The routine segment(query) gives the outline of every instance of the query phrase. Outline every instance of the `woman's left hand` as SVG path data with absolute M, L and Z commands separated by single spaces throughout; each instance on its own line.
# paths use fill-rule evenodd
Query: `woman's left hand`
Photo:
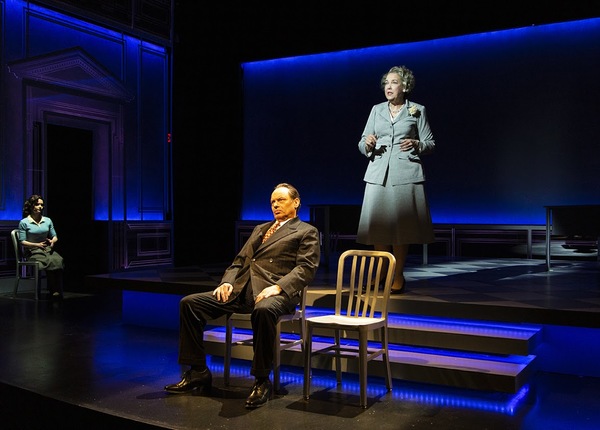
M 419 141 L 414 139 L 405 139 L 401 141 L 400 145 L 400 149 L 403 151 L 408 151 L 416 149 L 420 148 L 419 147 Z

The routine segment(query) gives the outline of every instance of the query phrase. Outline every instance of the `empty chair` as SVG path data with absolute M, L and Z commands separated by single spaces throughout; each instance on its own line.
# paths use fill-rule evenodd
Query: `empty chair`
M 16 298 L 20 280 L 33 280 L 35 285 L 34 294 L 35 299 L 38 300 L 41 293 L 41 270 L 37 261 L 27 261 L 24 255 L 23 250 L 18 237 L 19 233 L 19 229 L 13 229 L 11 232 L 11 237 L 14 249 L 16 261 L 16 276 L 13 297 Z
M 273 387 L 275 392 L 279 391 L 280 387 L 281 352 L 298 346 L 302 349 L 303 347 L 306 294 L 302 291 L 301 296 L 301 302 L 294 314 L 285 315 L 280 318 L 276 327 L 276 332 L 273 362 Z M 225 349 L 224 360 L 224 384 L 229 386 L 232 354 L 232 347 L 241 345 L 252 346 L 252 333 L 237 340 L 233 340 L 233 332 L 235 327 L 247 329 L 251 329 L 251 314 L 233 313 L 227 317 L 226 324 Z M 286 338 L 281 338 L 281 327 L 283 322 L 288 322 L 297 323 L 299 336 L 300 337 Z
M 357 359 L 360 387 L 360 407 L 367 408 L 367 363 L 381 356 L 385 369 L 385 378 L 387 390 L 392 390 L 392 381 L 388 348 L 388 303 L 396 262 L 394 256 L 388 252 L 364 250 L 348 250 L 341 254 L 338 261 L 335 307 L 335 313 L 305 317 L 304 368 L 304 382 L 303 393 L 306 400 L 310 398 L 312 358 L 317 355 L 331 355 L 334 361 L 338 385 L 342 383 L 342 366 L 341 359 Z M 314 350 L 312 337 L 314 331 L 318 331 L 319 339 L 319 347 Z M 355 333 L 354 338 L 346 337 L 347 333 Z M 325 337 L 329 333 L 333 338 Z

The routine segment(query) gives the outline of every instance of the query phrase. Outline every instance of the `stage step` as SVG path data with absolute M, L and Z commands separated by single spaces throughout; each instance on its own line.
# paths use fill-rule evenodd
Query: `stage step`
M 533 325 L 495 323 L 455 319 L 407 316 L 390 314 L 389 318 L 390 356 L 393 379 L 473 389 L 516 393 L 526 384 L 533 368 L 536 357 L 534 353 L 541 339 L 541 328 Z M 205 342 L 208 353 L 215 356 L 223 356 L 225 331 L 223 326 L 215 325 L 205 332 Z M 284 351 L 282 358 L 282 365 L 303 367 L 301 348 Z M 325 355 L 313 358 L 313 368 L 327 370 L 334 370 L 333 360 Z M 232 348 L 233 359 L 251 360 L 253 350 L 245 345 Z M 369 365 L 369 376 L 384 376 L 383 365 L 380 360 Z M 355 360 L 342 360 L 343 372 L 358 373 Z M 297 327 L 282 325 L 282 336 L 297 336 Z M 251 337 L 251 330 L 235 330 L 234 341 Z M 319 337 L 328 337 L 329 333 L 313 333 L 316 337 L 313 343 L 315 348 L 320 347 Z M 309 309 L 308 315 L 328 312 L 324 309 Z

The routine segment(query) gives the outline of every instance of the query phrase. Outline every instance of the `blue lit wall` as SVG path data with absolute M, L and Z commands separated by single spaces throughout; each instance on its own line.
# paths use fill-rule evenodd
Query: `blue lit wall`
M 299 188 L 303 202 L 301 218 L 308 220 L 308 204 L 361 204 L 364 185 L 362 179 L 367 161 L 356 148 L 372 105 L 385 100 L 379 86 L 379 77 L 393 65 L 406 65 L 414 71 L 417 83 L 411 99 L 426 106 L 437 144 L 437 151 L 424 159 L 427 178 L 427 187 L 434 223 L 545 224 L 545 205 L 600 203 L 598 176 L 600 165 L 597 137 L 600 133 L 598 95 L 600 90 L 600 18 L 420 42 L 249 63 L 243 64 L 244 110 L 244 169 L 242 219 L 271 219 L 268 200 L 272 186 L 281 181 L 290 182 Z
M 32 156 L 25 150 L 32 141 L 31 125 L 30 108 L 44 98 L 64 101 L 63 93 L 77 97 L 80 104 L 90 108 L 86 113 L 78 112 L 74 115 L 66 109 L 62 111 L 54 105 L 44 115 L 42 127 L 53 121 L 63 126 L 94 130 L 93 166 L 85 166 L 92 172 L 92 183 L 83 195 L 91 200 L 81 204 L 93 206 L 94 221 L 171 221 L 171 149 L 167 143 L 167 136 L 171 131 L 171 53 L 166 47 L 37 5 L 24 0 L 0 0 L 0 38 L 2 45 L 0 60 L 4 73 L 0 73 L 0 108 L 3 120 L 0 139 L 0 221 L 14 222 L 21 219 L 23 202 L 33 191 L 45 196 L 68 188 L 69 183 L 46 183 L 39 190 L 37 184 L 27 184 L 26 172 L 31 171 Z M 69 75 L 73 86 L 66 91 L 62 85 L 68 71 L 61 69 L 54 72 L 60 84 L 36 83 L 36 79 L 28 80 L 11 71 L 11 66 L 38 58 L 51 57 L 70 50 L 81 50 L 104 75 L 111 78 L 127 91 L 127 97 L 107 99 L 102 108 L 115 106 L 115 127 L 107 121 L 86 117 L 92 109 L 103 103 L 106 95 L 98 95 L 79 88 L 87 88 L 88 74 L 75 72 Z M 64 226 L 67 222 L 60 223 L 49 200 L 47 208 L 54 221 Z

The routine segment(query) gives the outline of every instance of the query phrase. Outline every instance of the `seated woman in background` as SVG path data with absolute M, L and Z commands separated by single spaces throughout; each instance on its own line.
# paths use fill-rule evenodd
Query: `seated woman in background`
M 47 286 L 53 298 L 63 298 L 63 273 L 64 265 L 62 256 L 54 251 L 54 246 L 58 240 L 52 220 L 48 217 L 42 215 L 44 204 L 43 198 L 39 195 L 34 194 L 25 201 L 23 208 L 23 218 L 19 223 L 19 240 L 24 248 L 25 257 L 31 261 L 37 261 L 40 268 L 46 271 L 47 281 Z

